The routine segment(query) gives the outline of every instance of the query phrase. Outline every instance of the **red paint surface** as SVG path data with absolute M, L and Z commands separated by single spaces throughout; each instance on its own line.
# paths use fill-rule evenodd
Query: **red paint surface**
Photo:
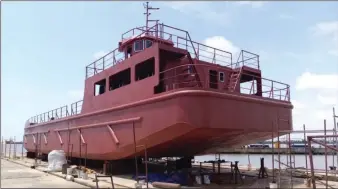
M 32 125 L 26 124 L 25 130 L 26 140 L 25 147 L 30 153 L 35 151 L 33 136 L 37 133 L 45 133 L 47 142 L 40 142 L 41 153 L 46 153 L 56 149 L 61 149 L 75 157 L 85 157 L 85 150 L 89 159 L 111 160 L 131 157 L 134 155 L 133 124 L 135 127 L 136 145 L 147 145 L 149 157 L 182 156 L 189 156 L 203 153 L 204 151 L 220 147 L 230 147 L 243 145 L 266 139 L 271 137 L 272 125 L 277 118 L 288 120 L 290 122 L 279 122 L 279 130 L 292 130 L 292 107 L 289 97 L 289 86 L 285 85 L 287 92 L 285 96 L 276 99 L 265 97 L 268 92 L 271 97 L 280 90 L 266 92 L 262 86 L 263 80 L 272 83 L 279 84 L 268 80 L 264 80 L 259 69 L 244 65 L 240 74 L 242 82 L 253 76 L 257 79 L 257 94 L 241 94 L 240 83 L 237 84 L 234 91 L 229 90 L 231 74 L 241 69 L 212 64 L 195 57 L 190 59 L 191 52 L 171 44 L 155 41 L 153 45 L 141 52 L 135 53 L 129 58 L 86 79 L 82 109 L 80 114 L 68 116 L 59 116 L 61 118 Z M 104 94 L 94 97 L 94 83 L 106 77 L 108 86 L 109 76 L 131 67 L 131 83 L 127 85 L 112 91 L 107 90 Z M 152 57 L 155 57 L 155 72 L 153 76 L 135 82 L 135 65 Z M 210 69 L 225 73 L 224 82 L 217 81 L 217 89 L 210 89 L 209 71 Z M 161 83 L 166 91 L 156 94 L 153 89 Z M 187 63 L 194 69 L 193 73 L 187 73 Z M 273 136 L 277 136 L 277 125 L 275 127 Z M 139 148 L 137 154 L 142 154 L 144 150 Z M 125 44 L 121 44 L 119 51 L 123 50 Z M 36 119 L 45 119 L 46 115 L 35 118 Z M 60 133 L 62 145 L 56 131 Z M 183 59 L 173 59 L 179 56 Z M 81 141 L 87 144 L 81 146 Z M 111 130 L 106 126 L 110 124 Z M 37 143 L 42 140 L 37 139 Z

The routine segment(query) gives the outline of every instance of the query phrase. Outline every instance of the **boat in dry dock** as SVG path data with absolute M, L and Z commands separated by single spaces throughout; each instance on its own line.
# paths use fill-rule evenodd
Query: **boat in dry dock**
M 47 154 L 53 150 L 64 150 L 68 156 L 98 160 L 108 160 L 129 159 L 137 155 L 142 155 L 146 147 L 148 157 L 188 157 L 218 148 L 241 146 L 270 138 L 272 133 L 277 137 L 277 130 L 292 130 L 292 105 L 290 101 L 290 85 L 264 78 L 260 66 L 259 55 L 243 50 L 235 57 L 225 49 L 219 49 L 193 41 L 188 31 L 157 22 L 151 22 L 148 17 L 150 8 L 146 8 L 146 26 L 134 28 L 122 34 L 117 48 L 90 64 L 86 68 L 85 86 L 82 100 L 32 117 L 28 120 L 25 126 L 24 146 L 30 155 L 36 153 L 38 148 L 40 153 Z M 273 124 L 278 119 L 278 124 Z

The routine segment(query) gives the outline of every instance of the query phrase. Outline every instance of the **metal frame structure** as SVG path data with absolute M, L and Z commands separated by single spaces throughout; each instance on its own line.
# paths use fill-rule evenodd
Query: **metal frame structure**
M 336 122 L 336 118 L 338 117 L 335 113 L 335 109 L 333 107 L 333 117 L 334 125 L 332 130 L 328 130 L 326 124 L 326 120 L 324 120 L 324 130 L 306 130 L 305 123 L 303 126 L 303 130 L 293 130 L 279 131 L 279 125 L 277 121 L 278 140 L 278 145 L 280 145 L 280 135 L 287 135 L 288 142 L 287 146 L 288 150 L 287 156 L 287 160 L 286 164 L 281 161 L 280 156 L 280 146 L 278 146 L 278 158 L 277 160 L 273 158 L 273 170 L 274 168 L 274 161 L 278 162 L 278 168 L 279 174 L 278 185 L 279 189 L 281 181 L 280 178 L 282 169 L 281 165 L 287 166 L 285 167 L 290 170 L 290 187 L 293 188 L 293 173 L 295 169 L 300 169 L 295 166 L 296 165 L 295 161 L 294 154 L 292 154 L 291 145 L 291 140 L 290 134 L 300 133 L 299 134 L 303 133 L 303 145 L 308 147 L 304 149 L 305 163 L 305 169 L 302 169 L 305 171 L 307 178 L 311 179 L 312 186 L 314 189 L 316 188 L 315 171 L 325 173 L 325 183 L 320 183 L 325 185 L 328 189 L 328 164 L 327 159 L 328 153 L 327 148 L 337 153 L 332 153 L 333 160 L 332 162 L 332 166 L 335 167 L 335 155 L 337 156 L 336 167 L 338 167 L 338 147 L 337 149 L 338 137 L 337 132 L 338 122 Z M 318 144 L 325 147 L 325 152 L 324 156 L 325 160 L 325 170 L 319 169 L 314 168 L 312 148 L 312 143 Z M 328 142 L 327 138 L 332 138 L 333 142 L 336 146 L 334 147 L 330 146 Z M 312 133 L 323 133 L 320 135 L 306 136 Z M 274 141 L 272 138 L 272 147 L 274 152 Z M 333 175 L 337 175 L 337 171 L 333 171 Z M 308 157 L 310 164 L 310 169 L 308 166 Z M 316 139 L 324 139 L 324 141 L 320 141 Z M 291 159 L 293 155 L 293 160 Z M 311 172 L 311 175 L 308 174 Z M 274 157 L 274 155 L 271 156 Z

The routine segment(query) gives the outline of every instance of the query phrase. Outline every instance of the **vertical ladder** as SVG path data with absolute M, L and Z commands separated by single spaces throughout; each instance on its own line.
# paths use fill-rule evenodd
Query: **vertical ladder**
M 230 78 L 228 86 L 228 90 L 231 90 L 229 91 L 234 92 L 241 77 L 242 69 L 242 67 L 232 73 L 230 77 Z
M 195 62 L 192 58 L 189 52 L 187 52 L 186 56 L 183 56 L 180 60 L 187 58 L 190 63 L 190 64 L 187 68 L 183 70 L 182 75 L 183 73 L 184 82 L 186 82 L 190 84 L 193 84 L 189 87 L 194 87 L 199 86 L 197 87 L 202 87 L 200 80 L 199 75 L 194 65 L 195 63 Z M 194 77 L 191 79 L 189 78 Z

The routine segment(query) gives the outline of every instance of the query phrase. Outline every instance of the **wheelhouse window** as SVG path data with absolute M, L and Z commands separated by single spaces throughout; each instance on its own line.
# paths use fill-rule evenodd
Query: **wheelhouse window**
M 142 51 L 144 49 L 144 45 L 143 40 L 138 40 L 134 42 L 134 52 Z
M 110 76 L 109 79 L 109 89 L 110 91 L 118 88 L 122 87 L 131 83 L 131 69 L 129 68 Z
M 150 40 L 145 40 L 145 48 L 148 48 L 152 46 L 153 42 Z
M 219 72 L 219 80 L 220 82 L 224 82 L 224 72 Z
M 103 79 L 99 81 L 94 84 L 94 96 L 97 96 L 102 94 L 105 93 L 106 87 L 106 79 Z
M 155 69 L 155 58 L 153 57 L 149 59 L 140 63 L 135 66 L 135 79 L 136 81 L 144 79 L 148 77 L 150 77 L 154 75 Z

